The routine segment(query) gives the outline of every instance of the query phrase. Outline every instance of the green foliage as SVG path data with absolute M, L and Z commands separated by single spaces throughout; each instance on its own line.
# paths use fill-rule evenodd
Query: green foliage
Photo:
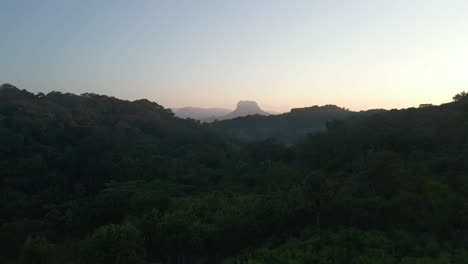
M 39 237 L 28 237 L 22 249 L 19 263 L 24 264 L 48 264 L 59 263 L 58 258 L 57 251 L 54 245 L 49 242 L 46 238 L 38 236 Z
M 334 107 L 298 109 L 285 116 L 276 118 L 254 117 L 207 125 L 174 117 L 171 111 L 146 100 L 131 102 L 94 94 L 75 95 L 53 92 L 46 95 L 35 95 L 7 85 L 0 89 L 0 254 L 0 263 L 13 263 L 19 259 L 34 263 L 38 261 L 72 263 L 79 261 L 86 263 L 257 263 L 465 263 L 468 258 L 468 195 L 468 105 L 463 94 L 450 104 L 401 110 L 366 112 L 352 118 L 347 110 Z M 242 143 L 225 135 L 222 126 L 231 124 L 242 133 L 253 130 L 252 138 L 274 135 L 280 138 Z M 310 130 L 309 120 L 320 121 L 320 132 L 310 134 L 294 145 L 282 144 Z M 247 127 L 243 122 L 251 118 Z
M 437 247 L 434 252 L 425 251 L 417 252 L 413 252 L 411 256 L 403 256 L 400 249 L 405 240 L 393 240 L 390 236 L 380 232 L 372 231 L 366 231 L 349 229 L 331 232 L 325 231 L 305 231 L 301 237 L 291 239 L 279 245 L 273 246 L 268 246 L 258 249 L 247 251 L 236 258 L 224 260 L 223 264 L 243 264 L 258 263 L 262 264 L 275 263 L 289 263 L 293 264 L 312 263 L 322 264 L 335 263 L 347 263 L 360 264 L 381 263 L 386 264 L 449 263 L 464 263 L 468 260 L 466 257 L 467 250 L 453 250 L 445 251 L 441 248 Z
M 1 225 L 0 230 L 0 243 L 2 246 L 0 249 L 1 256 L 6 257 L 12 259 L 16 259 L 20 252 L 25 242 L 29 236 L 36 236 L 40 237 L 48 234 L 47 233 L 48 225 L 44 221 L 24 219 L 25 220 L 17 220 L 12 222 L 8 222 Z
M 145 252 L 143 246 L 143 241 L 140 232 L 132 225 L 128 223 L 118 225 L 107 225 L 99 228 L 84 241 L 84 258 L 86 263 L 106 264 L 145 263 Z

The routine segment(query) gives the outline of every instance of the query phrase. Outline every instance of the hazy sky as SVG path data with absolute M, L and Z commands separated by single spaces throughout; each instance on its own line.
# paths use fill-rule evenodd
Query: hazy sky
M 266 109 L 287 110 L 291 107 L 331 103 L 357 110 L 380 107 L 387 108 L 399 108 L 428 103 L 437 104 L 450 101 L 453 95 L 468 88 L 468 1 L 394 0 L 293 1 L 215 0 L 211 1 L 197 0 L 178 1 L 60 0 L 0 0 L 0 83 L 10 83 L 24 89 L 46 92 L 54 90 L 77 93 L 92 92 L 128 99 L 147 98 L 168 107 L 191 106 L 233 108 L 237 101 L 243 99 L 257 100 Z

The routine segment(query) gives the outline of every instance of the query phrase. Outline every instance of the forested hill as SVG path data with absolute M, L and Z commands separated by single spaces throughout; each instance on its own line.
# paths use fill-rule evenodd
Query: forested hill
M 2 105 L 2 115 L 6 117 L 10 115 L 21 115 L 22 119 L 38 122 L 45 122 L 41 125 L 55 124 L 59 123 L 64 127 L 80 127 L 107 126 L 111 127 L 140 125 L 144 122 L 156 121 L 158 123 L 166 121 L 174 121 L 172 112 L 157 104 L 144 99 L 132 102 L 117 99 L 117 98 L 88 93 L 80 95 L 56 92 L 52 92 L 46 95 L 41 93 L 37 94 L 32 94 L 25 90 L 21 90 L 11 85 L 5 84 L 0 87 L 0 98 Z M 181 125 L 184 121 L 177 120 Z
M 325 129 L 306 135 L 296 144 L 287 146 L 273 139 L 248 142 L 233 141 L 208 125 L 174 117 L 172 112 L 155 103 L 143 100 L 131 102 L 94 94 L 74 95 L 55 92 L 47 94 L 34 94 L 4 84 L 0 89 L 0 263 L 138 263 L 188 264 L 194 263 L 252 264 L 289 263 L 299 264 L 352 263 L 417 264 L 468 263 L 468 95 L 462 93 L 454 97 L 454 102 L 442 105 L 381 112 L 327 123 Z M 331 107 L 341 114 L 347 111 Z
M 293 143 L 299 141 L 308 133 L 326 130 L 327 121 L 342 120 L 353 118 L 361 118 L 371 114 L 384 111 L 385 110 L 373 110 L 357 112 L 352 111 L 333 105 L 326 105 L 324 106 L 316 106 L 292 109 L 290 112 L 278 115 L 253 115 L 215 122 L 211 125 L 217 129 L 237 138 L 250 141 L 255 140 L 263 140 L 269 138 L 275 138 L 286 143 Z
M 193 153 L 197 145 L 210 145 L 222 144 L 217 136 L 194 121 L 175 118 L 172 112 L 153 102 L 147 100 L 127 101 L 105 96 L 93 94 L 74 95 L 57 92 L 36 95 L 9 85 L 3 85 L 0 89 L 0 156 L 3 167 L 0 173 L 4 182 L 9 182 L 11 188 L 17 185 L 28 191 L 45 191 L 41 188 L 53 187 L 58 184 L 68 192 L 79 185 L 81 191 L 91 193 L 103 188 L 105 183 L 114 180 L 134 180 L 154 177 L 156 171 L 160 177 L 176 174 L 170 168 L 183 166 L 185 147 L 189 145 Z M 167 160 L 165 156 L 177 156 L 181 158 L 180 164 L 173 164 Z

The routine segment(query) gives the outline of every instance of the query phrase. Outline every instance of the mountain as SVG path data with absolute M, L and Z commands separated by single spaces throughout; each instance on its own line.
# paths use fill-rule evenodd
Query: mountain
M 253 115 L 257 115 L 268 116 L 269 114 L 261 109 L 255 101 L 239 101 L 234 111 L 220 118 L 220 120 L 232 119 L 234 118 Z
M 246 140 L 261 140 L 272 137 L 276 138 L 284 142 L 292 143 L 301 138 L 308 133 L 326 129 L 327 122 L 335 120 L 343 120 L 355 117 L 362 117 L 384 110 L 372 110 L 360 112 L 355 112 L 333 105 L 326 105 L 324 106 L 316 106 L 301 108 L 293 108 L 290 112 L 278 115 L 263 116 L 255 115 L 234 118 L 229 120 L 224 120 L 213 123 L 214 127 L 235 137 Z
M 219 108 L 201 108 L 191 107 L 177 108 L 173 109 L 176 116 L 182 118 L 190 118 L 202 121 L 203 122 L 208 123 L 212 122 L 216 120 L 224 120 L 247 116 L 252 115 L 259 115 L 266 116 L 271 114 L 262 110 L 255 101 L 239 101 L 237 104 L 236 109 L 233 111 L 227 109 Z
M 188 107 L 184 107 L 182 108 L 171 108 L 174 112 L 175 116 L 182 118 L 189 118 L 198 120 L 213 119 L 220 118 L 218 117 L 224 116 L 231 112 L 232 111 L 228 109 L 218 108 L 208 108 Z

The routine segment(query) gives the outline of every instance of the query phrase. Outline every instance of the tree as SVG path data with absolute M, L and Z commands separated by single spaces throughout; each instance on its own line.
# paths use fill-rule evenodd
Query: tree
M 466 92 L 462 92 L 458 94 L 453 97 L 454 102 L 455 101 L 459 101 L 465 98 L 468 98 L 468 93 Z
M 19 263 L 24 264 L 46 264 L 57 263 L 57 253 L 54 245 L 49 242 L 46 238 L 39 236 L 35 237 L 28 237 L 25 243 L 21 252 L 20 259 Z
M 124 223 L 126 224 L 117 225 L 113 224 L 100 227 L 90 236 L 85 240 L 85 244 L 84 246 L 85 252 L 84 256 L 86 263 L 107 264 L 118 264 L 135 263 L 133 264 L 145 263 L 145 253 L 143 245 L 143 240 L 138 230 L 131 223 Z

